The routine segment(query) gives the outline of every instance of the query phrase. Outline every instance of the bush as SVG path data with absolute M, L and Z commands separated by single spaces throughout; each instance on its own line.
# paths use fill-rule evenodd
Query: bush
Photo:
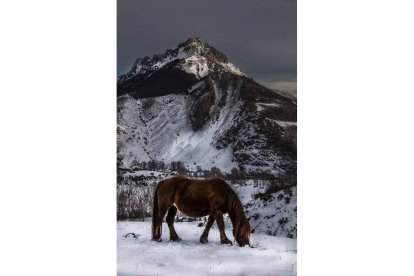
M 146 216 L 151 216 L 152 212 L 152 202 L 153 198 L 154 186 L 126 185 L 118 185 L 117 190 L 117 220 L 133 219 L 137 219 L 141 218 L 143 221 Z
M 296 171 L 291 173 L 287 173 L 282 175 L 278 175 L 276 179 L 272 180 L 265 193 L 275 193 L 280 191 L 297 185 Z
M 256 220 L 261 216 L 257 213 L 256 213 L 251 217 L 254 218 Z
M 256 193 L 258 194 L 254 194 L 254 199 L 258 199 L 258 198 L 263 201 L 268 202 L 266 201 L 270 201 L 274 198 L 273 195 L 265 193 Z
M 287 187 L 289 188 L 285 188 L 283 191 L 285 194 L 291 197 L 293 196 L 293 192 L 291 188 L 292 187 Z
M 280 225 L 283 225 L 287 223 L 288 222 L 288 218 L 286 217 L 282 217 L 282 218 L 278 220 L 280 221 L 278 221 Z

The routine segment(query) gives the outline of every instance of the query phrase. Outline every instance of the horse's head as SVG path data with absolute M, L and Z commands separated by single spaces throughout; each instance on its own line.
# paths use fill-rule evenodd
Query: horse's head
M 246 245 L 249 245 L 250 247 L 250 241 L 251 230 L 249 222 L 247 219 L 243 219 L 234 229 L 233 227 L 233 234 L 238 244 L 242 247 Z

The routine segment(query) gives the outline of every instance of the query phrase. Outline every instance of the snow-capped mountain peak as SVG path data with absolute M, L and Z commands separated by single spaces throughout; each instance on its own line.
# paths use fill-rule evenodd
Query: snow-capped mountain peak
M 205 42 L 198 38 L 189 38 L 188 40 L 178 45 L 178 47 L 173 50 L 169 49 L 162 54 L 155 55 L 151 57 L 138 58 L 133 65 L 130 71 L 124 75 L 120 76 L 119 80 L 126 81 L 137 76 L 149 77 L 158 71 L 166 67 L 171 67 L 193 75 L 198 79 L 204 78 L 210 73 L 226 71 L 238 75 L 245 75 L 240 69 L 228 61 L 228 58 L 223 54 Z

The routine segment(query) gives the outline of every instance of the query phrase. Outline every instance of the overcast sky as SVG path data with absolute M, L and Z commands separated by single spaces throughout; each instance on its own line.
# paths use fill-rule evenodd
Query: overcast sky
M 162 53 L 169 48 L 176 48 L 178 44 L 190 37 L 199 37 L 225 54 L 231 62 L 253 78 L 271 88 L 282 88 L 287 90 L 296 88 L 296 55 L 297 33 L 296 0 L 210 0 L 206 1 L 190 0 L 153 0 L 149 1 L 131 0 L 118 0 L 118 74 L 124 73 L 130 69 L 136 58 Z

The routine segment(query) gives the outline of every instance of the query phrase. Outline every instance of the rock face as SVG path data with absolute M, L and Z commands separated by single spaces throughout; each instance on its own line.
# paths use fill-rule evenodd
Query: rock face
M 287 172 L 296 173 L 296 101 L 276 91 L 266 88 L 244 74 L 235 66 L 229 62 L 226 56 L 199 39 L 191 38 L 173 50 L 168 50 L 163 54 L 137 59 L 130 71 L 118 78 L 118 156 L 122 159 L 125 166 L 129 166 L 134 162 L 148 161 L 152 160 L 165 162 L 180 161 L 190 166 L 200 166 L 204 169 L 209 169 L 214 166 L 229 172 L 234 166 L 246 172 L 255 171 L 274 173 Z

